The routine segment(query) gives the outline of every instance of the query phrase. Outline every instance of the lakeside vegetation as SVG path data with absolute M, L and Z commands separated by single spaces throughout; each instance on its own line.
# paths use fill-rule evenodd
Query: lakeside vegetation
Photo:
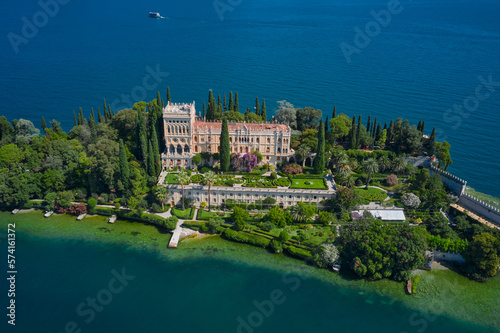
M 401 118 L 384 125 L 375 118 L 364 125 L 360 116 L 350 118 L 333 110 L 332 120 L 323 122 L 322 110 L 295 108 L 286 101 L 279 101 L 275 119 L 292 127 L 291 147 L 296 150 L 295 161 L 279 163 L 275 171 L 272 165 L 262 164 L 262 155 L 257 151 L 243 155 L 231 154 L 228 147 L 227 122 L 238 112 L 215 104 L 211 91 L 205 118 L 212 120 L 222 119 L 221 152 L 216 154 L 202 153 L 193 156 L 199 173 L 179 168 L 166 176 L 166 183 L 182 185 L 182 198 L 170 212 L 177 218 L 191 220 L 195 218 L 192 200 L 185 197 L 184 186 L 192 182 L 210 186 L 236 186 L 271 188 L 279 186 L 302 189 L 327 189 L 325 175 L 332 173 L 338 186 L 336 198 L 315 204 L 301 203 L 286 209 L 278 207 L 275 199 L 270 197 L 251 203 L 228 199 L 223 207 L 215 207 L 203 202 L 197 218 L 208 222 L 189 224 L 202 232 L 220 234 L 226 239 L 271 249 L 274 253 L 284 253 L 310 262 L 319 267 L 330 268 L 337 264 L 361 278 L 372 280 L 388 278 L 400 281 L 408 278 L 412 271 L 426 262 L 425 250 L 436 248 L 452 250 L 464 256 L 463 273 L 480 282 L 496 274 L 500 261 L 500 233 L 454 211 L 453 225 L 439 212 L 455 200 L 437 176 L 430 177 L 428 169 L 414 167 L 405 158 L 409 156 L 436 155 L 436 165 L 446 170 L 452 162 L 449 143 L 435 142 L 435 130 L 428 136 L 424 136 L 425 121 L 413 126 Z M 153 222 L 167 229 L 175 229 L 176 219 L 163 219 L 144 211 L 160 212 L 166 211 L 164 203 L 171 197 L 166 186 L 156 184 L 161 170 L 160 147 L 164 147 L 164 139 L 156 133 L 164 133 L 161 112 L 164 103 L 159 93 L 155 101 L 136 103 L 132 108 L 113 113 L 104 101 L 104 116 L 99 108 L 85 119 L 81 109 L 75 120 L 75 126 L 67 135 L 56 120 L 52 121 L 49 128 L 42 116 L 41 131 L 28 120 L 13 120 L 12 124 L 0 116 L 0 205 L 7 207 L 33 207 L 33 198 L 41 198 L 46 209 L 64 213 L 79 214 L 85 211 L 117 215 L 121 217 Z M 406 223 L 390 224 L 377 221 L 368 213 L 358 219 L 352 219 L 350 212 L 361 204 L 378 201 L 403 207 L 410 223 L 420 225 L 411 227 Z M 261 109 L 257 100 L 255 116 L 244 115 L 258 122 L 267 120 L 265 102 Z M 216 213 L 209 210 L 221 208 L 233 211 Z M 388 190 L 392 192 L 390 200 L 385 201 Z M 207 205 L 209 212 L 203 210 Z

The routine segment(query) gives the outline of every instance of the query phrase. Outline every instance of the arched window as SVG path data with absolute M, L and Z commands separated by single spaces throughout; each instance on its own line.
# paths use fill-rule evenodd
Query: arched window
M 188 145 L 186 144 L 184 147 L 184 152 L 189 153 L 190 151 L 190 149 Z
M 281 148 L 277 148 L 277 152 L 280 153 L 281 153 Z
M 267 138 L 267 143 L 270 144 L 270 138 Z
M 259 138 L 256 138 L 256 143 L 259 144 L 260 142 L 259 143 Z
M 240 153 L 244 152 L 243 151 L 243 147 L 240 147 Z
M 268 153 L 270 152 L 270 148 L 268 146 L 266 149 L 267 154 Z
M 248 153 L 249 152 L 249 148 L 247 147 L 245 147 L 245 153 Z
M 230 143 L 232 143 L 232 137 L 230 137 L 229 140 Z
M 198 152 L 198 146 L 195 145 L 194 150 L 196 152 Z
M 174 154 L 175 153 L 175 149 L 172 143 L 169 148 L 169 153 Z
M 180 144 L 177 146 L 177 152 L 178 154 L 182 154 L 182 148 Z
M 193 138 L 194 142 L 197 142 L 197 137 L 196 134 Z

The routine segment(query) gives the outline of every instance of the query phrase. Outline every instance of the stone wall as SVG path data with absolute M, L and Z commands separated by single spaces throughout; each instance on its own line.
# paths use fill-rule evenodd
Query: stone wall
M 448 172 L 444 171 L 433 166 L 430 166 L 430 175 L 438 174 L 445 185 L 453 192 L 459 197 L 464 193 L 466 187 L 467 181 L 461 179 L 453 175 Z
M 500 211 L 488 204 L 465 193 L 460 196 L 458 203 L 463 206 L 472 211 L 487 218 L 500 225 Z
M 461 264 L 465 263 L 465 260 L 462 255 L 454 253 L 447 252 L 443 252 L 436 250 L 433 251 L 434 256 L 434 260 L 436 261 L 440 260 L 450 262 Z

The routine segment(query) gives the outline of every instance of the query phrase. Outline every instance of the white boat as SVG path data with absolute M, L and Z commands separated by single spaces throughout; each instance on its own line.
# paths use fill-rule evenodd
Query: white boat
M 78 220 L 83 220 L 87 214 L 82 214 L 78 216 L 77 219 Z
M 15 214 L 16 214 L 21 210 L 19 209 L 15 209 L 10 213 Z
M 115 222 L 117 218 L 116 219 L 116 215 L 112 215 L 108 220 L 108 223 L 113 223 Z
M 149 12 L 149 17 L 152 18 L 161 18 L 161 17 L 160 13 L 156 12 Z
M 339 264 L 334 264 L 332 267 L 332 268 L 335 272 L 339 272 L 341 268 L 341 265 Z
M 44 216 L 45 217 L 47 218 L 51 216 L 54 212 L 52 211 L 47 211 Z

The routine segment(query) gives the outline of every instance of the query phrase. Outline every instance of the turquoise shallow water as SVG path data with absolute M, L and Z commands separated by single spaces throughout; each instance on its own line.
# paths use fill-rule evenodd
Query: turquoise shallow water
M 184 244 L 177 250 L 159 251 L 137 247 L 78 239 L 77 231 L 65 238 L 52 238 L 37 224 L 58 223 L 77 223 L 72 219 L 56 217 L 48 220 L 30 215 L 12 217 L 4 213 L 0 217 L 2 235 L 8 222 L 16 222 L 18 231 L 16 248 L 17 270 L 17 325 L 14 329 L 1 322 L 3 332 L 34 332 L 64 332 L 66 325 L 76 325 L 84 332 L 315 332 L 496 332 L 494 330 L 432 312 L 442 313 L 444 304 L 435 307 L 431 313 L 413 310 L 386 294 L 349 287 L 343 287 L 314 278 L 289 260 L 275 259 L 276 270 L 251 262 L 241 250 L 247 249 L 249 254 L 263 251 L 252 247 L 232 246 L 220 249 L 200 243 L 195 246 Z M 274 262 L 270 254 L 258 255 L 253 259 Z M 134 228 L 141 234 L 149 234 L 147 230 L 134 224 Z M 30 230 L 23 229 L 22 224 L 30 218 Z M 0 248 L 5 252 L 5 238 L 1 238 Z M 119 229 L 113 227 L 106 234 L 117 233 Z M 97 301 L 94 310 L 91 304 L 93 297 Z M 6 282 L 1 282 L 0 288 L 7 288 Z M 218 255 L 218 251 L 228 251 L 223 255 Z M 130 235 L 122 239 L 138 237 Z M 495 318 L 494 309 L 489 309 Z
M 276 101 L 286 99 L 298 107 L 311 106 L 322 109 L 330 118 L 334 104 L 342 112 L 385 121 L 401 116 L 415 123 L 425 119 L 428 133 L 435 126 L 439 131 L 438 139 L 451 142 L 454 162 L 450 170 L 480 191 L 500 197 L 497 180 L 500 176 L 497 160 L 500 156 L 498 141 L 500 89 L 497 84 L 479 92 L 484 98 L 476 105 L 473 98 L 480 83 L 479 76 L 500 82 L 500 22 L 498 18 L 500 4 L 497 0 L 433 1 L 402 1 L 400 13 L 392 15 L 389 23 L 353 56 L 348 64 L 339 45 L 343 42 L 354 45 L 355 27 L 363 28 L 373 20 L 371 11 L 378 12 L 387 8 L 388 1 L 372 0 L 341 1 L 337 0 L 282 0 L 222 1 L 190 0 L 174 2 L 146 1 L 73 0 L 64 5 L 15 52 L 7 36 L 11 33 L 22 35 L 23 17 L 30 21 L 41 9 L 37 0 L 20 0 L 0 3 L 0 58 L 0 95 L 5 106 L 1 113 L 10 119 L 27 117 L 39 125 L 41 116 L 58 119 L 68 131 L 73 123 L 73 109 L 101 106 L 103 97 L 117 108 L 128 107 L 139 99 L 154 99 L 158 90 L 165 94 L 167 84 L 171 87 L 173 100 L 179 102 L 196 101 L 199 109 L 210 88 L 219 93 L 238 91 L 242 110 L 254 106 L 255 96 L 266 99 L 268 116 L 274 114 Z M 213 3 L 231 4 L 220 20 Z M 162 71 L 161 76 L 144 84 L 144 78 L 151 73 L 148 67 Z M 147 12 L 157 10 L 167 19 L 148 19 Z M 466 102 L 470 110 L 453 108 Z

